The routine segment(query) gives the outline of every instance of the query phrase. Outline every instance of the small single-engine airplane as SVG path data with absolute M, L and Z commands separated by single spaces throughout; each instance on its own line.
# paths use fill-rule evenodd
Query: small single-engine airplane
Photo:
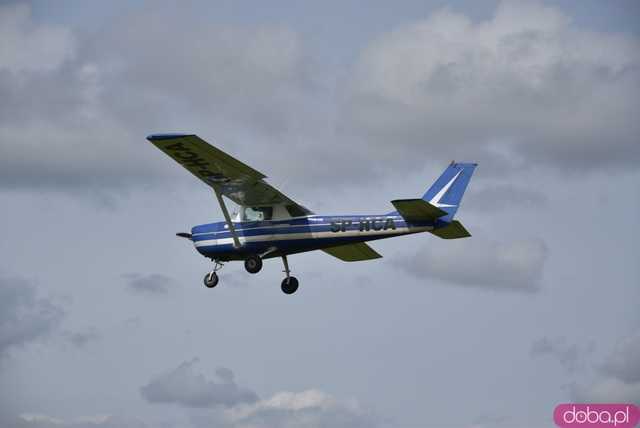
M 359 261 L 380 258 L 379 254 L 364 242 L 368 241 L 428 231 L 434 235 L 446 239 L 464 238 L 471 236 L 461 223 L 453 219 L 469 181 L 477 164 L 452 162 L 421 199 L 398 199 L 391 201 L 396 210 L 385 214 L 361 215 L 318 215 L 292 200 L 264 181 L 265 175 L 212 146 L 194 134 L 156 134 L 146 137 L 149 141 L 213 189 L 226 221 L 194 226 L 189 233 L 177 233 L 177 236 L 191 240 L 198 252 L 215 263 L 214 269 L 204 277 L 205 287 L 212 288 L 218 284 L 217 272 L 225 261 L 244 260 L 245 269 L 254 275 L 262 269 L 263 259 L 282 257 L 286 276 L 281 283 L 282 292 L 292 295 L 298 288 L 298 280 L 290 274 L 287 255 L 316 250 L 321 250 L 344 261 Z M 241 207 L 232 217 L 227 209 L 223 195 Z

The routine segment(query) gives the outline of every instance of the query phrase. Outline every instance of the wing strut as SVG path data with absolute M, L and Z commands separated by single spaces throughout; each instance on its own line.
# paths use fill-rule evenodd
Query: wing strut
M 235 228 L 231 219 L 225 203 L 218 187 L 214 187 L 214 191 L 216 196 L 224 215 L 226 223 L 232 236 L 234 243 L 234 248 L 239 248 L 241 245 L 236 232 Z

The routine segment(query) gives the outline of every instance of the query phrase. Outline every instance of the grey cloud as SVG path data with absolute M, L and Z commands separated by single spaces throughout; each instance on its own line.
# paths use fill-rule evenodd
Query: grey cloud
M 625 383 L 615 378 L 607 377 L 603 377 L 589 384 L 572 383 L 569 387 L 569 392 L 573 400 L 577 402 L 616 402 L 623 403 L 627 402 L 636 403 L 640 403 L 640 383 Z
M 571 373 L 585 368 L 585 357 L 593 352 L 594 348 L 593 344 L 583 347 L 576 344 L 572 344 L 568 343 L 567 339 L 563 337 L 553 338 L 544 337 L 533 341 L 530 351 L 531 357 L 550 356 L 556 357 L 564 369 Z
M 0 183 L 5 187 L 72 189 L 87 188 L 122 188 L 161 181 L 185 173 L 177 168 L 164 168 L 166 164 L 148 160 L 161 157 L 143 139 L 148 133 L 174 130 L 197 131 L 203 123 L 222 132 L 230 128 L 264 134 L 277 134 L 300 122 L 296 115 L 305 110 L 305 91 L 314 91 L 298 35 L 283 27 L 240 28 L 194 23 L 176 32 L 166 30 L 166 23 L 186 11 L 166 4 L 125 16 L 90 38 L 83 38 L 62 27 L 43 26 L 33 20 L 28 5 L 0 5 L 3 52 L 47 51 L 48 55 L 29 55 L 0 63 L 0 142 Z M 200 124 L 196 129 L 184 129 L 195 123 Z
M 535 292 L 539 290 L 540 281 L 548 251 L 544 242 L 539 239 L 531 239 L 506 242 L 492 242 L 475 237 L 467 240 L 445 241 L 436 246 L 425 246 L 411 255 L 397 259 L 397 266 L 420 279 L 432 278 L 460 285 L 509 291 Z
M 502 2 L 491 19 L 475 23 L 467 16 L 444 9 L 425 20 L 389 32 L 372 43 L 361 55 L 345 104 L 344 117 L 341 127 L 345 132 L 362 137 L 369 147 L 376 145 L 376 155 L 385 155 L 389 162 L 398 161 L 396 154 L 413 151 L 443 160 L 464 159 L 479 161 L 496 174 L 503 174 L 534 165 L 548 166 L 566 173 L 622 166 L 635 169 L 640 158 L 640 125 L 636 119 L 640 114 L 638 91 L 640 80 L 640 43 L 637 37 L 611 33 L 597 33 L 576 28 L 558 9 L 536 3 Z
M 127 288 L 132 291 L 138 293 L 152 295 L 158 295 L 167 294 L 171 287 L 175 286 L 175 282 L 172 278 L 159 274 L 144 274 L 131 273 L 123 275 L 127 282 Z
M 510 184 L 497 184 L 478 188 L 474 188 L 473 192 L 469 192 L 465 197 L 465 206 L 484 211 L 500 211 L 505 209 L 517 207 L 530 208 L 537 208 L 544 207 L 548 202 L 546 195 L 541 192 L 529 189 L 517 187 Z
M 640 382 L 640 332 L 622 339 L 616 344 L 614 349 L 602 366 L 601 369 L 604 374 L 614 377 L 621 381 L 629 383 Z
M 0 357 L 6 355 L 11 348 L 19 347 L 47 336 L 58 326 L 64 315 L 64 310 L 49 299 L 39 296 L 35 287 L 30 283 L 22 279 L 5 277 L 0 275 Z
M 570 393 L 575 400 L 586 402 L 625 402 L 640 403 L 640 350 L 640 335 L 636 332 L 618 340 L 613 350 L 605 359 L 603 363 L 596 367 L 598 377 L 592 382 L 587 384 L 577 383 L 570 385 Z
M 470 428 L 483 428 L 504 427 L 513 426 L 513 422 L 508 419 L 507 417 L 503 416 L 486 415 L 482 415 L 474 420 Z
M 85 347 L 89 343 L 93 341 L 98 340 L 101 336 L 97 329 L 94 327 L 85 330 L 72 332 L 68 331 L 64 335 L 69 342 L 75 346 L 79 348 Z
M 234 381 L 232 370 L 226 369 L 219 369 L 216 373 L 220 381 L 216 382 L 206 379 L 204 375 L 196 373 L 195 367 L 200 360 L 194 359 L 182 363 L 175 369 L 156 377 L 140 389 L 142 396 L 151 403 L 172 403 L 187 407 L 200 408 L 218 406 L 232 407 L 240 403 L 252 403 L 258 400 L 257 394 L 250 389 L 238 386 Z

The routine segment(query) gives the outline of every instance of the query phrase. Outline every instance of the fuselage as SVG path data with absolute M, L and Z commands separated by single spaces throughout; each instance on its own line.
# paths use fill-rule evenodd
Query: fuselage
M 408 223 L 400 216 L 395 213 L 380 215 L 313 215 L 283 219 L 256 221 L 241 221 L 232 223 L 242 246 L 235 248 L 232 235 L 225 221 L 196 226 L 192 228 L 192 239 L 198 252 L 210 259 L 224 261 L 244 259 L 247 254 L 265 254 L 264 258 L 275 257 L 347 244 L 382 239 L 390 237 L 429 231 L 439 226 L 436 222 L 416 222 Z

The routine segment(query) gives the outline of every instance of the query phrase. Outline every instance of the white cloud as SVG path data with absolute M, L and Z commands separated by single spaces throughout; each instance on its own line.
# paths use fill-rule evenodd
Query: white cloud
M 90 38 L 77 37 L 68 29 L 50 27 L 35 21 L 27 5 L 5 5 L 0 7 L 0 103 L 0 187 L 87 188 L 118 188 L 161 180 L 185 172 L 149 160 L 160 155 L 144 139 L 150 133 L 176 130 L 197 131 L 207 126 L 222 129 L 230 127 L 267 134 L 282 132 L 297 122 L 294 116 L 305 109 L 304 94 L 312 85 L 298 35 L 285 27 L 269 26 L 250 28 L 202 24 L 185 26 L 178 31 L 167 31 L 166 22 L 173 22 L 188 11 L 165 4 L 124 16 Z M 184 129 L 196 123 L 196 129 Z
M 267 399 L 261 400 L 253 404 L 241 405 L 225 410 L 225 422 L 230 426 L 239 428 L 298 427 L 302 426 L 307 427 L 371 427 L 376 425 L 374 418 L 355 401 L 343 402 L 330 395 L 318 390 L 312 389 L 297 393 L 291 392 L 280 392 Z
M 36 26 L 31 20 L 31 8 L 29 4 L 21 3 L 0 5 L 0 71 L 7 71 L 18 74 L 27 71 L 50 71 L 56 69 L 64 62 L 72 58 L 75 53 L 75 39 L 67 28 L 48 26 Z
M 102 428 L 146 428 L 148 425 L 138 418 L 133 418 L 120 416 L 106 415 L 80 416 L 80 417 L 64 419 L 43 414 L 29 413 L 19 415 L 14 422 L 8 422 L 13 424 L 10 428 Z
M 442 159 L 462 158 L 481 162 L 496 170 L 540 163 L 557 167 L 583 170 L 623 164 L 636 169 L 640 155 L 638 117 L 640 113 L 638 90 L 640 79 L 640 43 L 637 38 L 610 33 L 598 33 L 574 27 L 570 19 L 555 8 L 529 2 L 502 2 L 490 20 L 475 22 L 465 15 L 445 9 L 433 14 L 426 20 L 402 27 L 383 35 L 366 49 L 359 60 L 348 99 L 344 127 L 366 138 L 368 145 L 376 144 L 392 161 L 396 152 L 417 151 Z

